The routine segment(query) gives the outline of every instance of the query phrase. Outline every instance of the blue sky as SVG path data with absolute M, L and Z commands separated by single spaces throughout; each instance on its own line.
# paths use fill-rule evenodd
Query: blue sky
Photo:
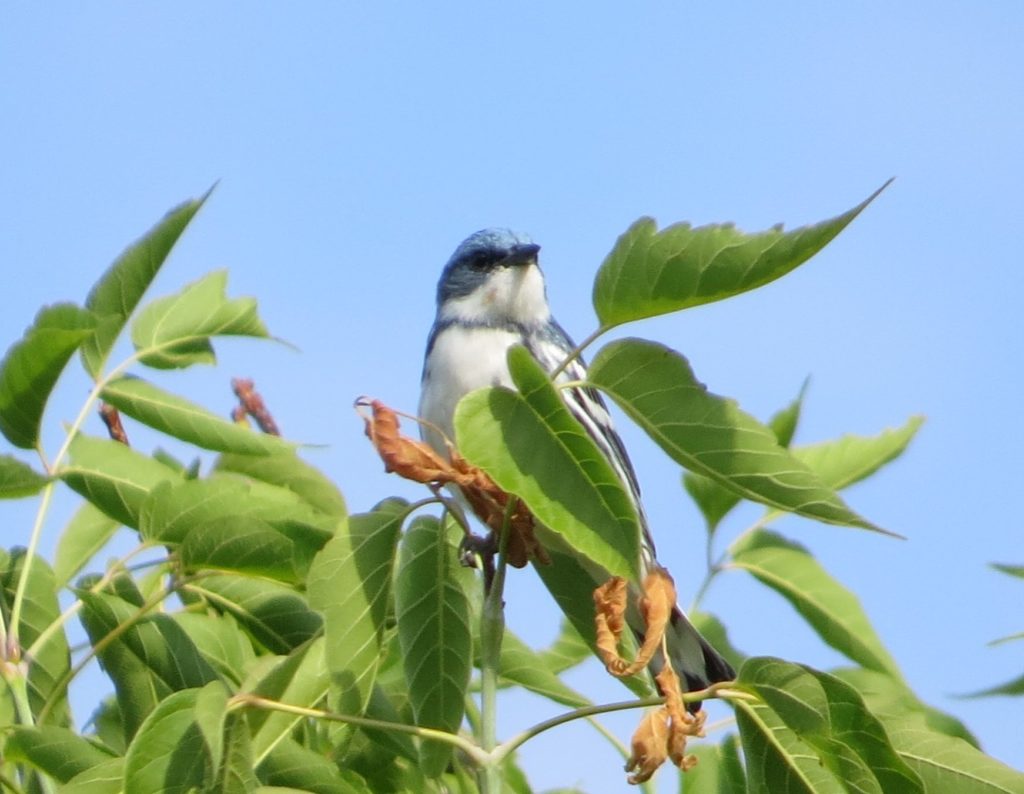
M 792 519 L 776 528 L 808 545 L 856 594 L 921 697 L 964 718 L 993 755 L 1022 768 L 1019 700 L 956 701 L 949 696 L 1009 680 L 1024 668 L 1021 644 L 985 648 L 986 641 L 1024 628 L 1022 583 L 987 570 L 990 560 L 1024 563 L 1018 514 L 1022 337 L 1018 305 L 1024 157 L 1024 6 L 1008 1 L 975 3 L 739 4 L 695 3 L 427 4 L 72 4 L 59 10 L 7 6 L 0 24 L 0 198 L 1 346 L 15 340 L 42 303 L 79 299 L 116 254 L 176 203 L 220 183 L 151 293 L 169 292 L 213 268 L 229 268 L 231 293 L 256 295 L 271 331 L 297 346 L 221 344 L 219 369 L 161 375 L 159 382 L 223 412 L 230 408 L 229 377 L 252 376 L 288 435 L 327 446 L 309 453 L 360 511 L 390 493 L 417 493 L 380 472 L 350 405 L 362 393 L 414 411 L 437 274 L 453 248 L 467 233 L 492 224 L 527 230 L 541 245 L 551 301 L 562 324 L 578 339 L 593 329 L 592 275 L 617 235 L 639 215 L 701 223 L 731 220 L 746 230 L 799 225 L 839 214 L 895 175 L 896 182 L 818 258 L 781 281 L 732 301 L 622 329 L 668 343 L 688 355 L 700 379 L 762 417 L 789 401 L 811 375 L 800 442 L 878 431 L 921 412 L 929 419 L 905 458 L 847 495 L 854 509 L 909 538 L 905 543 Z M 839 663 L 776 597 L 734 572 L 716 582 L 706 604 L 726 621 L 739 648 L 827 667 Z M 701 576 L 702 525 L 680 489 L 677 470 L 633 428 L 622 427 L 638 468 L 662 558 L 687 596 Z M 620 790 L 619 760 L 582 725 L 528 746 L 524 762 L 537 786 L 578 783 L 591 792 Z M 557 619 L 524 573 L 510 585 L 510 625 L 538 645 L 552 636 Z M 51 447 L 85 395 L 84 380 L 68 377 L 48 416 Z M 502 729 L 508 735 L 546 707 L 522 696 L 506 705 Z M 27 538 L 32 505 L 4 506 L 8 545 Z M 572 680 L 595 697 L 619 698 L 621 692 L 590 665 Z M 47 550 L 71 502 L 56 504 Z M 608 722 L 626 739 L 633 718 Z

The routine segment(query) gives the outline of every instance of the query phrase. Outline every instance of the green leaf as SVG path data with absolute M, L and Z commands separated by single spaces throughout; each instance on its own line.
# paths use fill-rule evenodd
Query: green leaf
M 133 377 L 123 377 L 108 384 L 102 391 L 102 399 L 126 415 L 156 430 L 208 450 L 254 455 L 268 455 L 287 447 L 288 443 L 275 436 L 256 432 L 244 426 L 225 419 L 185 399 L 165 391 L 146 381 Z
M 586 642 L 580 635 L 571 622 L 563 618 L 558 636 L 550 647 L 537 652 L 540 664 L 546 669 L 556 674 L 563 672 L 576 666 L 590 657 L 591 651 Z
M 31 648 L 41 634 L 57 621 L 61 613 L 53 573 L 46 561 L 38 556 L 34 556 L 26 574 L 25 567 L 26 555 L 24 549 L 15 549 L 10 554 L 0 550 L 0 604 L 2 608 L 4 625 L 11 626 L 11 611 L 19 581 L 27 575 L 18 631 L 19 644 L 25 649 Z M 50 708 L 46 724 L 65 725 L 69 722 L 66 687 L 58 686 L 70 669 L 70 652 L 65 632 L 59 629 L 43 644 L 34 650 L 28 670 L 27 684 L 29 703 L 33 714 L 38 715 L 44 704 L 52 699 L 56 705 Z
M 317 511 L 290 490 L 256 482 L 245 482 L 227 475 L 220 475 L 202 480 L 189 480 L 163 484 L 156 487 L 142 503 L 139 514 L 139 528 L 143 538 L 170 544 L 181 544 L 190 534 L 203 532 L 205 527 L 226 519 L 255 519 L 279 528 L 290 523 L 300 523 L 310 528 L 311 542 L 318 550 L 331 535 L 337 519 Z
M 179 293 L 152 301 L 138 316 L 132 325 L 132 340 L 141 364 L 160 369 L 183 368 L 198 363 L 213 363 L 215 359 L 210 337 L 221 335 L 267 337 L 267 331 L 257 314 L 256 300 L 249 298 L 228 300 L 226 296 L 227 271 L 216 271 L 187 286 Z
M 138 528 L 141 505 L 150 491 L 160 483 L 180 480 L 180 475 L 172 469 L 117 442 L 78 434 L 72 441 L 70 447 L 70 463 L 59 472 L 61 480 L 110 517 L 132 528 Z
M 113 754 L 88 741 L 70 729 L 52 726 L 29 727 L 25 726 L 8 726 L 9 733 L 4 749 L 4 760 L 17 763 L 25 761 L 55 780 L 66 782 L 87 769 L 114 758 Z
M 202 735 L 214 770 L 220 768 L 224 750 L 224 734 L 229 693 L 221 681 L 212 681 L 199 690 L 195 697 L 194 718 Z
M 763 704 L 737 700 L 734 704 L 745 759 L 747 778 L 747 791 L 751 794 L 839 794 L 845 790 L 833 774 L 823 766 L 818 758 L 782 721 L 772 710 Z
M 920 779 L 895 751 L 882 724 L 868 711 L 856 690 L 836 677 L 777 659 L 763 657 L 749 659 L 740 670 L 738 683 L 758 694 L 765 702 L 800 739 L 814 749 L 824 766 L 834 773 L 849 792 L 905 792 L 911 794 L 925 791 Z
M 996 570 L 1011 576 L 1024 579 L 1024 566 L 999 563 L 992 563 L 991 567 Z
M 121 525 L 117 520 L 111 518 L 90 502 L 83 502 L 62 532 L 58 541 L 54 558 L 54 572 L 55 584 L 58 590 L 66 586 L 93 558 L 100 549 L 106 544 Z
M 747 791 L 746 779 L 739 753 L 739 742 L 736 734 L 731 734 L 724 739 L 721 744 L 711 745 L 704 743 L 688 745 L 687 752 L 695 756 L 698 761 L 696 766 L 680 776 L 680 794 L 741 794 Z
M 906 764 L 919 776 L 928 792 L 964 794 L 1024 794 L 1024 775 L 989 756 L 962 740 L 929 730 L 917 719 L 884 718 L 886 730 L 894 747 Z
M 0 431 L 15 446 L 25 449 L 34 449 L 38 443 L 42 417 L 51 392 L 72 354 L 94 332 L 95 320 L 92 314 L 72 304 L 62 303 L 42 308 L 21 339 L 10 347 L 0 365 Z
M 827 573 L 805 548 L 772 532 L 761 530 L 745 538 L 738 548 L 734 548 L 730 566 L 745 570 L 787 599 L 826 643 L 864 667 L 900 678 L 899 669 L 874 630 L 857 597 Z
M 123 791 L 124 761 L 123 757 L 116 757 L 87 769 L 74 777 L 70 782 L 60 788 L 60 794 L 109 794 Z
M 906 424 L 895 430 L 889 429 L 874 437 L 845 435 L 836 440 L 795 448 L 792 453 L 815 473 L 829 487 L 840 490 L 866 478 L 902 454 L 924 421 L 923 417 L 912 417 Z
M 738 670 L 748 656 L 734 647 L 730 639 L 725 626 L 717 617 L 702 611 L 691 611 L 688 616 L 692 624 L 714 649 L 718 651 L 734 669 Z
M 740 409 L 735 402 L 709 393 L 695 377 L 685 357 L 659 344 L 634 338 L 611 343 L 598 352 L 588 374 L 591 382 L 611 396 L 620 407 L 652 437 L 673 460 L 687 468 L 708 477 L 745 498 L 827 523 L 851 526 L 885 532 L 852 511 L 835 492 L 826 486 L 815 474 L 779 444 L 773 432 Z
M 86 307 L 102 319 L 95 336 L 83 345 L 82 358 L 87 371 L 95 378 L 99 375 L 118 335 L 155 277 L 176 242 L 209 195 L 209 191 L 199 199 L 188 201 L 173 209 L 143 237 L 123 252 L 93 287 L 86 301 Z
M 193 642 L 205 661 L 225 680 L 240 685 L 244 673 L 257 658 L 249 637 L 244 633 L 237 620 L 230 614 L 180 612 L 174 618 Z
M 142 721 L 170 693 L 202 686 L 218 678 L 216 674 L 199 653 L 194 644 L 182 628 L 171 616 L 164 613 L 151 613 L 139 617 L 138 595 L 125 593 L 129 600 L 107 592 L 92 593 L 85 589 L 90 583 L 86 581 L 77 592 L 83 603 L 82 622 L 93 645 L 103 642 L 104 646 L 97 655 L 113 681 L 122 713 L 127 736 L 133 736 Z M 112 640 L 107 636 L 117 632 Z
M 477 390 L 461 400 L 454 415 L 459 450 L 470 462 L 485 470 L 501 488 L 522 498 L 540 521 L 563 537 L 568 544 L 614 575 L 637 579 L 639 562 L 639 525 L 636 512 L 622 482 L 602 452 L 570 412 L 541 367 L 525 349 L 518 346 L 509 350 L 509 367 L 519 392 L 499 388 Z
M 403 503 L 391 503 L 376 511 L 350 516 L 346 530 L 342 529 L 318 554 L 309 572 L 307 583 L 310 606 L 320 611 L 324 618 L 325 655 L 331 678 L 330 708 L 341 713 L 359 715 L 363 713 L 370 698 L 384 647 L 384 633 L 392 596 L 392 577 L 401 527 L 410 510 Z
M 142 725 L 128 749 L 125 759 L 125 792 L 163 792 L 167 794 L 185 794 L 195 787 L 201 787 L 212 778 L 211 760 L 200 728 L 195 719 L 195 710 L 199 689 L 189 689 L 171 694 L 159 703 Z
M 254 694 L 274 701 L 307 708 L 316 707 L 328 692 L 330 678 L 325 662 L 323 638 L 318 638 L 298 648 L 274 667 L 250 689 Z M 249 723 L 252 733 L 252 752 L 257 764 L 262 763 L 279 743 L 287 737 L 303 717 L 282 712 L 255 709 L 248 711 Z
M 243 475 L 252 479 L 290 490 L 320 512 L 340 519 L 347 514 L 344 498 L 337 488 L 322 472 L 303 460 L 292 450 L 277 450 L 270 454 L 259 456 L 225 454 L 218 459 L 215 470 Z
M 603 331 L 627 322 L 693 307 L 730 297 L 766 284 L 788 273 L 817 253 L 841 231 L 887 186 L 889 182 L 850 211 L 826 221 L 785 232 L 780 225 L 759 233 L 747 234 L 726 223 L 693 228 L 687 223 L 674 224 L 658 232 L 654 219 L 640 218 L 620 237 L 600 268 L 594 283 L 593 303 Z
M 964 696 L 968 698 L 994 696 L 1017 696 L 1024 695 L 1024 673 L 1022 675 L 1001 684 L 975 692 L 970 693 Z
M 371 794 L 371 790 L 359 776 L 347 769 L 341 769 L 322 755 L 311 750 L 290 739 L 285 739 L 268 756 L 259 769 L 260 776 L 269 786 L 287 787 L 291 790 L 321 794 Z
M 566 546 L 557 535 L 538 527 L 539 539 L 550 559 L 550 564 L 535 564 L 534 569 L 570 623 L 586 645 L 596 654 L 595 612 L 592 592 L 606 580 L 594 575 L 593 566 L 585 565 L 580 556 Z M 652 692 L 649 677 L 644 673 L 626 678 L 616 679 L 639 697 L 649 696 Z M 625 632 L 622 639 L 628 652 L 635 650 L 631 632 Z
M 740 495 L 724 487 L 714 480 L 702 475 L 689 472 L 683 472 L 683 485 L 702 513 L 709 534 L 713 534 L 721 521 L 740 501 Z M 779 445 L 788 449 L 798 424 L 807 385 L 805 381 L 796 399 L 775 414 L 768 422 L 768 427 L 772 430 Z
M 254 639 L 273 653 L 286 654 L 306 642 L 321 631 L 322 619 L 318 613 L 310 609 L 303 595 L 286 585 L 267 580 L 232 574 L 203 576 L 202 581 L 186 585 L 187 592 L 204 598 L 218 611 L 232 615 Z
M 465 594 L 453 576 L 451 554 L 442 525 L 436 518 L 423 516 L 414 521 L 402 540 L 396 594 L 396 612 L 398 632 L 416 725 L 457 733 L 463 719 L 472 655 L 472 640 L 469 622 L 470 609 Z M 452 755 L 451 745 L 424 741 L 421 745 L 421 766 L 425 776 L 436 777 L 443 773 Z
M 518 685 L 557 703 L 574 708 L 578 708 L 591 705 L 591 701 L 564 683 L 555 671 L 545 666 L 544 658 L 511 632 L 506 630 L 503 636 L 499 662 L 499 676 L 504 683 Z M 589 654 L 589 650 L 583 645 L 584 650 Z
M 297 584 L 303 581 L 314 556 L 328 539 L 323 532 L 314 527 L 291 521 L 270 522 L 251 516 L 230 515 L 210 520 L 194 528 L 183 540 L 178 550 L 180 560 L 187 571 L 206 570 L 235 571 Z
M 34 495 L 43 489 L 49 481 L 48 477 L 38 473 L 30 466 L 9 455 L 0 455 L 0 499 L 7 499 L 20 498 Z
M 860 693 L 871 712 L 883 720 L 890 717 L 905 719 L 912 717 L 919 720 L 930 730 L 967 741 L 975 747 L 979 746 L 978 740 L 960 720 L 923 702 L 901 681 L 889 675 L 860 667 L 835 669 L 829 672 L 852 686 Z

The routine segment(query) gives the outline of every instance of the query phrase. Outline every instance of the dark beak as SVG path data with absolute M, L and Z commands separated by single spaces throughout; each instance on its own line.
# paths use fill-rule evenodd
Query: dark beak
M 521 266 L 537 263 L 537 256 L 540 250 L 540 246 L 536 244 L 520 244 L 513 247 L 509 253 L 500 263 L 504 266 Z

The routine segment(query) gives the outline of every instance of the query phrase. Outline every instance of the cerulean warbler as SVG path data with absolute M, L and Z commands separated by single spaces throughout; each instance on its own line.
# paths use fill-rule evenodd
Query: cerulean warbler
M 488 385 L 514 388 L 507 364 L 507 353 L 510 347 L 521 343 L 550 375 L 563 364 L 576 347 L 551 314 L 538 258 L 540 247 L 525 235 L 502 229 L 487 229 L 474 233 L 459 245 L 444 268 L 437 287 L 437 314 L 427 342 L 419 410 L 425 440 L 441 454 L 447 454 L 446 438 L 455 440 L 453 421 L 456 405 L 466 393 Z M 646 571 L 657 565 L 636 475 L 600 394 L 592 388 L 576 386 L 559 390 L 569 409 L 595 442 L 621 478 L 635 506 L 642 530 L 641 570 Z M 705 641 L 677 606 L 666 635 L 673 667 L 685 680 L 690 691 L 703 688 L 711 683 L 734 678 L 732 667 Z M 586 369 L 578 356 L 558 373 L 557 382 L 586 383 Z M 595 587 L 609 577 L 589 562 L 574 565 L 573 576 L 585 571 Z M 559 556 L 554 554 L 554 569 L 541 574 L 557 599 L 562 596 L 550 582 L 557 581 Z M 626 612 L 635 633 L 644 631 L 635 607 Z

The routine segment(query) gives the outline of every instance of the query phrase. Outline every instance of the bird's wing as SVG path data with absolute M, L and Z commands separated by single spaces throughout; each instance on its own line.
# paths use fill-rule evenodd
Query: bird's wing
M 637 512 L 644 542 L 644 569 L 654 562 L 655 550 L 642 504 L 640 489 L 636 474 L 624 445 L 615 428 L 602 395 L 593 387 L 576 386 L 559 390 L 560 394 L 571 412 L 584 428 L 605 456 L 626 487 Z M 576 349 L 568 334 L 553 320 L 542 332 L 532 334 L 527 337 L 527 349 L 549 374 L 562 364 L 567 355 L 566 351 Z M 564 382 L 585 382 L 587 377 L 586 365 L 578 356 L 560 373 L 558 380 Z

